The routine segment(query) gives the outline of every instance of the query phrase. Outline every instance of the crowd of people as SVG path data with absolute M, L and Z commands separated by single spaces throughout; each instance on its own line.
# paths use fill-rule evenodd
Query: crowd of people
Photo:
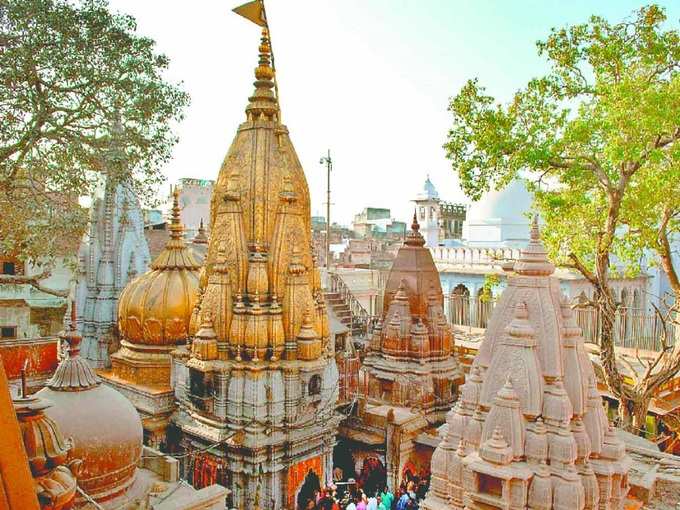
M 367 492 L 351 483 L 341 488 L 335 485 L 330 485 L 315 492 L 314 497 L 308 500 L 303 510 L 415 510 L 419 508 L 419 502 L 424 498 L 427 491 L 427 485 L 424 481 L 419 483 L 416 479 L 402 483 L 396 493 L 391 492 L 388 486 L 383 486 L 373 491 Z

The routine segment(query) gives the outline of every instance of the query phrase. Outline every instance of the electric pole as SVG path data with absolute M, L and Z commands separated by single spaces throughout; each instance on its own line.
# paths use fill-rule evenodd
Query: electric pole
M 330 271 L 330 264 L 331 260 L 330 253 L 330 237 L 331 231 L 330 210 L 331 202 L 330 198 L 331 194 L 330 181 L 330 176 L 332 168 L 332 161 L 330 151 L 328 148 L 327 156 L 323 156 L 320 160 L 320 164 L 325 164 L 327 169 L 327 184 L 326 221 L 327 225 L 326 230 L 325 248 L 326 256 L 326 269 Z

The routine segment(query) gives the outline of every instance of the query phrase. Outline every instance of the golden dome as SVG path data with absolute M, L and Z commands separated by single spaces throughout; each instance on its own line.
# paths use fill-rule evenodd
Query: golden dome
M 174 191 L 172 217 L 170 225 L 170 237 L 164 249 L 151 265 L 151 270 L 130 282 L 120 294 L 118 309 L 118 324 L 122 339 L 133 344 L 156 345 L 173 345 L 186 340 L 189 334 L 189 327 L 191 316 L 197 297 L 200 264 L 190 249 L 186 247 L 182 237 L 183 228 L 179 220 L 178 189 Z

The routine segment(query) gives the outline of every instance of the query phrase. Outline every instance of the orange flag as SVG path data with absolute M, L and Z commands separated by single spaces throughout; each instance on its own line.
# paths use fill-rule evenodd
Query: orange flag
M 260 26 L 267 27 L 267 22 L 263 2 L 263 0 L 254 0 L 233 9 L 234 12 Z

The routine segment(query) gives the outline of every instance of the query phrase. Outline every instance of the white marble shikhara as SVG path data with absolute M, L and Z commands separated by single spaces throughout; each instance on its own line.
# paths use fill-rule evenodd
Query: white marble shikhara
M 540 239 L 538 224 L 533 222 L 530 241 L 514 264 L 508 285 L 492 315 L 484 338 L 455 408 L 447 415 L 447 423 L 442 429 L 442 441 L 433 454 L 431 489 L 421 507 L 428 510 L 488 508 L 573 509 L 622 509 L 628 490 L 628 474 L 631 463 L 624 446 L 608 422 L 596 385 L 595 375 L 570 307 L 562 294 Z
M 132 278 L 147 272 L 150 260 L 150 253 L 144 234 L 144 222 L 143 215 L 137 196 L 127 183 L 116 183 L 107 175 L 93 197 L 90 209 L 90 226 L 82 241 L 78 256 L 78 268 L 75 300 L 78 313 L 78 329 L 83 338 L 81 355 L 96 368 L 110 367 L 111 343 L 116 322 L 118 298 L 122 290 Z M 114 145 L 106 158 L 111 164 L 117 152 Z

